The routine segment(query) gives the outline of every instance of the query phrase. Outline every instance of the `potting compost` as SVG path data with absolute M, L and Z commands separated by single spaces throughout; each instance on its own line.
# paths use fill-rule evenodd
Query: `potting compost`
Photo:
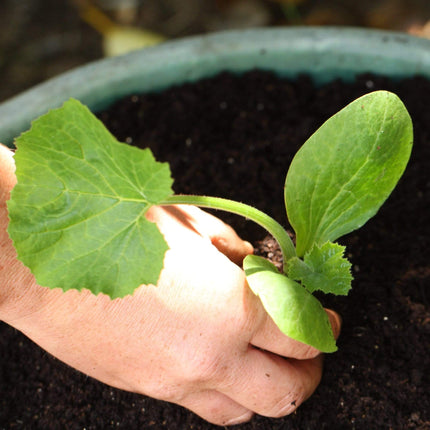
M 337 353 L 326 355 L 323 379 L 315 394 L 293 414 L 279 420 L 256 416 L 251 422 L 235 427 L 239 430 L 356 429 L 430 429 L 429 367 L 430 325 L 429 292 L 430 206 L 430 81 L 417 77 L 396 82 L 380 77 L 364 75 L 349 83 L 337 81 L 316 88 L 309 77 L 301 76 L 294 81 L 284 80 L 268 72 L 253 71 L 239 77 L 226 72 L 212 78 L 171 88 L 160 93 L 141 95 L 133 94 L 98 115 L 119 140 L 142 147 L 150 147 L 158 160 L 170 162 L 176 193 L 193 193 L 225 197 L 251 204 L 276 218 L 282 224 L 288 227 L 283 200 L 283 187 L 287 170 L 295 152 L 325 120 L 359 96 L 378 89 L 392 90 L 402 99 L 410 113 L 414 126 L 414 145 L 410 162 L 399 184 L 377 215 L 359 230 L 340 239 L 353 265 L 353 288 L 347 297 L 320 296 L 324 305 L 334 309 L 343 316 L 343 326 Z M 0 429 L 132 429 L 205 430 L 220 428 L 207 423 L 181 407 L 112 388 L 96 381 L 68 367 L 45 352 L 13 328 L 0 323 Z M 216 212 L 218 216 L 232 225 L 242 237 L 254 243 L 257 252 L 276 261 L 279 256 L 276 245 L 260 227 L 237 216 Z

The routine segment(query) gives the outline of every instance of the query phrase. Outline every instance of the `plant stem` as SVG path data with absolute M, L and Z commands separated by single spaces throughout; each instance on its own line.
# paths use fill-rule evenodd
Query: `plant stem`
M 208 208 L 221 210 L 240 215 L 255 222 L 267 230 L 274 238 L 280 246 L 284 261 L 284 268 L 288 259 L 296 256 L 294 244 L 286 231 L 277 221 L 263 212 L 249 205 L 227 199 L 215 197 L 188 195 L 172 195 L 159 204 L 161 205 L 180 204 L 188 204 Z

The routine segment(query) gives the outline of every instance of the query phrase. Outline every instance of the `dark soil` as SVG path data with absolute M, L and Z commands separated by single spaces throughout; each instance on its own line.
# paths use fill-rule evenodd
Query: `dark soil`
M 430 268 L 427 255 L 430 248 L 429 233 L 430 183 L 428 173 L 430 161 L 430 81 L 420 78 L 394 83 L 382 78 L 364 76 L 349 85 L 337 81 L 315 90 L 311 81 L 303 76 L 295 82 L 282 81 L 266 72 L 252 72 L 240 78 L 225 73 L 213 79 L 172 89 L 160 94 L 131 97 L 100 116 L 119 139 L 141 146 L 150 146 L 158 159 L 171 162 L 176 192 L 212 194 L 231 198 L 253 204 L 286 224 L 282 191 L 285 174 L 294 152 L 323 121 L 358 96 L 376 89 L 390 89 L 400 96 L 411 113 L 415 129 L 415 143 L 411 161 L 398 187 L 377 215 L 364 227 L 340 240 L 347 247 L 355 278 L 352 290 L 347 298 L 325 297 L 324 304 L 335 309 L 343 316 L 344 324 L 338 352 L 327 356 L 324 377 L 315 394 L 291 416 L 280 419 L 256 417 L 249 423 L 236 427 L 243 430 L 258 429 L 430 429 L 429 373 L 430 319 L 428 291 Z M 0 429 L 209 429 L 216 428 L 180 407 L 111 388 L 82 375 L 53 358 L 12 328 L 2 323 L 0 327 Z M 264 238 L 264 231 L 249 222 L 219 213 L 244 237 L 256 243 Z M 274 253 L 273 243 L 263 244 L 263 250 Z

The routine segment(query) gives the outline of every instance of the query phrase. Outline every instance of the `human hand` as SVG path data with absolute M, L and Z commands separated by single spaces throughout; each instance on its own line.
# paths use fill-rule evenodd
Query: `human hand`
M 51 290 L 38 286 L 29 272 L 15 257 L 15 252 L 6 232 L 7 217 L 5 201 L 14 181 L 12 160 L 6 148 L 0 148 L 0 198 L 0 286 L 0 318 L 22 331 L 42 347 L 71 366 L 109 385 L 179 404 L 190 409 L 210 422 L 225 425 L 248 421 L 254 413 L 275 417 L 291 413 L 314 391 L 321 377 L 322 357 L 317 350 L 284 336 L 264 310 L 259 300 L 247 286 L 245 276 L 239 265 L 244 256 L 252 251 L 252 247 L 237 236 L 233 230 L 216 218 L 194 207 L 175 206 L 151 208 L 147 216 L 158 225 L 169 245 L 158 286 L 140 286 L 132 296 L 113 300 L 103 295 L 95 296 L 88 292 Z M 329 312 L 336 336 L 340 326 L 338 315 Z

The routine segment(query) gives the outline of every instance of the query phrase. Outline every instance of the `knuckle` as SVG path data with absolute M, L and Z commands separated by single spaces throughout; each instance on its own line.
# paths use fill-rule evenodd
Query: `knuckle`
M 204 356 L 199 359 L 192 362 L 188 370 L 190 379 L 197 385 L 216 385 L 220 380 L 224 379 L 228 368 L 224 362 L 219 358 L 212 356 Z
M 179 385 L 183 387 L 188 387 L 193 389 L 210 388 L 216 385 L 217 381 L 222 380 L 226 370 L 226 366 L 223 359 L 223 355 L 218 350 L 211 350 L 210 345 L 206 348 L 194 350 L 185 356 L 182 356 L 181 360 L 178 362 L 179 366 L 176 372 L 176 378 Z
M 186 395 L 186 387 L 179 383 L 169 382 L 171 383 L 158 383 L 144 387 L 146 388 L 142 394 L 147 395 L 153 398 L 169 402 L 176 403 L 180 403 L 182 398 Z

